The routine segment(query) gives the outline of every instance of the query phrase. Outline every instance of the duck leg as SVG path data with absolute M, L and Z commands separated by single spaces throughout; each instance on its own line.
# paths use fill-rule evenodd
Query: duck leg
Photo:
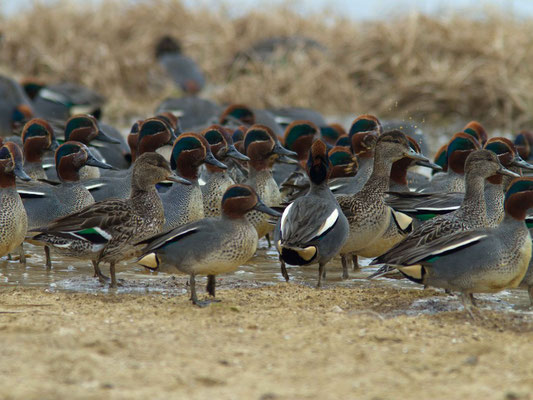
M 287 283 L 288 282 L 290 278 L 288 272 L 286 268 L 286 265 L 284 261 L 280 257 L 279 259 L 281 267 L 281 273 Z
M 361 270 L 360 269 L 360 267 L 358 263 L 358 256 L 356 254 L 352 254 L 353 271 Z
M 115 263 L 116 262 L 110 262 L 110 272 L 111 282 L 110 287 L 113 288 L 117 288 L 118 286 L 116 278 Z
M 21 243 L 19 249 L 19 263 L 25 265 L 26 265 L 26 259 L 24 250 L 23 245 L 23 243 Z
M 318 277 L 317 288 L 320 288 L 322 284 L 322 277 L 323 279 L 323 276 L 325 281 L 325 265 L 321 263 L 319 265 Z
M 532 305 L 533 307 L 533 285 L 529 286 L 528 287 L 528 292 L 530 301 L 530 305 Z
M 195 281 L 195 275 L 191 273 L 190 277 L 189 282 L 191 293 L 190 301 L 191 300 L 193 304 L 199 307 L 205 307 L 211 303 L 212 302 L 214 302 L 212 300 L 208 300 L 202 301 L 198 300 L 196 292 Z
M 94 260 L 92 262 L 94 269 L 94 277 L 98 277 L 99 281 L 104 284 L 108 283 L 110 279 L 102 273 L 99 267 L 99 262 Z
M 342 279 L 344 280 L 349 279 L 349 275 L 347 261 L 346 256 L 342 255 L 344 256 L 341 256 L 342 270 Z
M 49 246 L 45 246 L 44 249 L 46 261 L 46 268 L 47 270 L 51 270 L 52 265 L 51 260 L 50 250 Z
M 214 275 L 208 275 L 207 277 L 207 281 L 206 290 L 210 296 L 212 296 L 211 302 L 219 302 L 222 300 L 215 299 L 216 283 L 216 276 Z
M 465 310 L 470 316 L 472 319 L 476 320 L 477 318 L 473 311 L 474 311 L 474 309 L 475 305 L 473 301 L 474 299 L 472 294 L 470 293 L 461 293 L 461 300 Z
M 268 248 L 271 248 L 271 242 L 270 235 L 268 232 L 265 236 L 265 237 L 267 241 Z

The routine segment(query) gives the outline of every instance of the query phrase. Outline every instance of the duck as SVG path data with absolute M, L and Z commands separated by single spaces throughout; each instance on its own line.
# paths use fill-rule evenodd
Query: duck
M 23 242 L 27 232 L 28 222 L 26 212 L 21 199 L 16 189 L 16 178 L 26 181 L 32 180 L 25 172 L 23 168 L 23 153 L 19 146 L 11 142 L 6 142 L 0 148 L 0 253 L 0 257 L 11 253 L 18 248 L 20 248 L 20 263 L 25 264 L 25 259 L 23 247 Z
M 396 268 L 411 280 L 428 286 L 460 292 L 464 308 L 474 319 L 473 308 L 475 304 L 474 293 L 495 293 L 504 289 L 518 287 L 526 274 L 531 257 L 532 239 L 525 223 L 526 212 L 533 207 L 533 178 L 517 178 L 512 182 L 505 195 L 505 216 L 500 224 L 493 228 L 485 227 L 472 230 L 455 232 L 438 238 L 427 243 L 406 249 L 397 257 L 392 258 L 387 255 L 380 256 L 372 263 L 388 263 Z
M 495 153 L 486 149 L 481 149 L 470 153 L 465 162 L 466 186 L 466 191 L 460 207 L 454 211 L 431 219 L 416 228 L 403 240 L 379 257 L 378 261 L 387 260 L 393 265 L 397 259 L 402 257 L 403 253 L 414 247 L 423 246 L 436 239 L 461 231 L 490 227 L 490 222 L 487 215 L 487 207 L 485 201 L 485 180 L 497 174 L 515 177 L 521 176 L 503 167 Z M 377 276 L 387 270 L 380 270 L 371 277 Z
M 282 200 L 279 188 L 272 175 L 272 168 L 274 163 L 282 157 L 286 159 L 290 156 L 296 156 L 295 152 L 289 150 L 282 146 L 272 130 L 268 126 L 256 124 L 251 126 L 247 131 L 244 138 L 244 149 L 246 156 L 250 158 L 249 164 L 249 175 L 246 183 L 254 189 L 258 195 L 265 203 L 268 207 L 280 206 Z M 252 211 L 246 215 L 248 219 L 257 230 L 258 238 L 262 238 L 273 231 L 274 226 L 269 223 L 269 219 L 264 213 Z
M 269 127 L 274 134 L 279 138 L 283 136 L 284 131 L 280 124 L 277 123 L 274 115 L 267 110 L 253 109 L 244 104 L 231 104 L 222 111 L 219 117 L 218 123 L 229 128 L 235 128 L 241 125 L 249 127 L 255 124 L 262 125 Z
M 463 132 L 457 132 L 450 140 L 447 146 L 446 153 L 448 168 L 446 174 L 436 174 L 428 184 L 419 188 L 418 192 L 422 193 L 437 192 L 465 192 L 464 169 L 464 164 L 466 159 L 471 152 L 480 148 L 479 142 L 472 136 Z
M 488 135 L 484 127 L 477 121 L 470 121 L 470 122 L 466 124 L 462 131 L 463 132 L 472 136 L 479 142 L 481 146 L 484 146 L 488 139 Z
M 68 141 L 59 146 L 55 153 L 56 172 L 60 182 L 59 184 L 50 184 L 46 182 L 37 182 L 25 185 L 19 185 L 18 191 L 23 201 L 28 219 L 28 225 L 30 229 L 46 225 L 58 218 L 80 210 L 94 203 L 94 198 L 81 181 L 80 172 L 84 166 L 88 165 L 104 169 L 112 169 L 112 166 L 96 159 L 87 146 L 80 142 Z M 46 264 L 47 269 L 51 269 L 50 246 L 45 246 Z
M 281 263 L 282 273 L 287 281 L 289 277 L 284 263 L 294 265 L 308 265 L 318 263 L 319 267 L 317 287 L 320 287 L 327 263 L 334 257 L 338 255 L 348 237 L 349 227 L 348 222 L 332 192 L 329 188 L 327 182 L 331 170 L 326 143 L 319 139 L 312 144 L 307 163 L 307 171 L 310 182 L 310 189 L 306 195 L 297 199 L 286 207 L 279 222 L 274 236 Z
M 155 186 L 159 182 L 169 180 L 185 184 L 191 183 L 173 173 L 168 162 L 159 153 L 147 152 L 139 156 L 134 165 L 131 183 L 131 195 L 126 199 L 110 199 L 94 203 L 78 211 L 57 219 L 45 226 L 31 230 L 38 233 L 32 237 L 32 241 L 50 246 L 59 252 L 70 257 L 92 261 L 96 275 L 102 283 L 109 280 L 102 273 L 98 265 L 102 262 L 108 262 L 110 268 L 111 288 L 117 288 L 115 269 L 116 263 L 136 256 L 140 250 L 135 244 L 161 232 L 165 220 L 163 206 Z
M 178 175 L 191 183 L 185 187 L 174 183 L 166 192 L 160 194 L 163 205 L 165 217 L 164 232 L 169 230 L 204 217 L 204 211 L 202 191 L 199 184 L 199 167 L 205 163 L 213 165 L 221 169 L 227 169 L 226 165 L 217 160 L 212 153 L 209 143 L 204 137 L 196 133 L 184 133 L 177 138 L 174 143 L 171 155 L 171 167 Z
M 25 121 L 18 120 L 18 118 L 23 119 L 30 119 L 33 115 L 33 110 L 29 99 L 20 84 L 15 80 L 10 77 L 4 75 L 0 75 L 0 136 L 6 137 L 12 135 L 14 131 L 18 131 L 18 127 L 17 124 L 20 124 L 20 129 Z
M 516 136 L 514 140 L 514 144 L 519 154 L 524 160 L 531 161 L 531 145 L 533 142 L 533 133 L 529 131 L 520 131 Z
M 281 216 L 278 212 L 268 207 L 262 202 L 253 188 L 247 185 L 237 184 L 229 187 L 224 194 L 222 200 L 222 215 L 218 217 L 209 217 L 182 226 L 145 240 L 141 244 L 145 245 L 137 262 L 148 269 L 164 272 L 180 272 L 189 275 L 190 299 L 194 305 L 204 307 L 216 300 L 212 299 L 204 300 L 199 300 L 196 292 L 196 275 L 216 275 L 236 270 L 241 265 L 247 262 L 254 254 L 257 248 L 258 240 L 255 228 L 245 216 L 253 210 L 277 217 Z M 209 294 L 215 298 L 215 286 L 216 282 L 213 278 L 208 283 L 207 289 Z
M 181 128 L 185 131 L 197 131 L 205 128 L 214 123 L 218 123 L 218 117 L 223 110 L 223 108 L 213 101 L 196 96 L 185 96 L 181 97 L 169 97 L 163 100 L 157 107 L 155 113 L 159 114 L 163 112 L 170 112 L 179 118 Z
M 204 215 L 206 217 L 215 217 L 221 215 L 221 200 L 227 188 L 236 183 L 229 173 L 228 168 L 224 169 L 211 164 L 205 164 L 206 169 L 205 184 L 201 187 L 202 191 Z M 217 160 L 227 165 L 227 160 L 231 158 L 237 162 L 246 162 L 250 160 L 248 157 L 238 151 L 233 143 L 232 137 L 221 125 L 212 125 L 203 131 L 201 134 L 208 142 L 211 148 L 211 151 Z
M 132 140 L 136 147 L 132 154 L 134 154 L 134 161 L 131 167 L 126 170 L 113 171 L 98 179 L 86 180 L 84 184 L 90 191 L 96 202 L 112 198 L 121 199 L 126 199 L 130 196 L 132 177 L 135 162 L 141 155 L 147 152 L 154 152 L 163 146 L 173 143 L 174 138 L 173 134 L 167 124 L 157 118 L 149 118 L 144 120 L 139 128 L 137 133 L 135 123 L 132 127 L 132 132 L 128 140 Z
M 39 118 L 33 118 L 24 125 L 22 132 L 22 137 L 24 157 L 24 168 L 27 174 L 34 180 L 46 180 L 47 176 L 42 164 L 43 164 L 42 157 L 46 151 L 54 151 L 58 148 L 59 144 L 56 138 L 52 126 L 46 121 Z
M 320 135 L 323 140 L 329 145 L 334 146 L 341 137 L 347 136 L 347 132 L 341 124 L 334 122 L 320 127 Z
M 385 194 L 388 190 L 391 170 L 393 163 L 405 157 L 410 157 L 416 160 L 428 161 L 426 157 L 413 151 L 405 134 L 397 130 L 384 133 L 378 138 L 374 151 L 372 174 L 360 191 L 352 195 L 340 195 L 336 196 L 340 206 L 350 225 L 349 237 L 340 252 L 343 265 L 343 274 L 347 269 L 348 255 L 357 255 L 359 251 L 369 247 L 375 241 L 383 236 L 390 224 L 390 219 L 394 218 L 393 211 L 385 202 Z M 358 259 L 353 258 L 355 267 Z
M 357 157 L 358 163 L 358 172 L 355 178 L 351 178 L 344 184 L 339 184 L 339 182 L 335 182 L 335 189 L 332 191 L 337 194 L 354 194 L 360 191 L 372 174 L 373 165 L 374 149 L 378 138 L 383 132 L 382 126 L 376 116 L 365 114 L 358 117 L 353 121 L 349 131 L 349 141 L 352 152 Z
M 205 87 L 205 76 L 196 62 L 189 57 L 183 54 L 180 43 L 176 39 L 169 35 L 165 35 L 159 39 L 155 47 L 155 55 L 158 62 L 168 75 L 174 82 L 177 87 L 180 88 L 185 95 L 196 95 Z
M 64 133 L 64 140 L 81 142 L 87 146 L 92 145 L 93 140 L 115 144 L 120 144 L 120 141 L 117 140 L 108 135 L 100 128 L 98 120 L 94 116 L 86 114 L 77 114 L 69 118 L 66 122 Z M 100 176 L 99 168 L 88 166 L 84 166 L 80 172 L 80 180 L 98 179 Z M 97 148 L 93 147 L 92 152 L 95 157 L 101 161 L 105 161 L 104 160 Z
M 283 144 L 286 149 L 293 151 L 297 154 L 296 157 L 298 164 L 289 165 L 276 163 L 273 168 L 273 175 L 274 179 L 278 185 L 282 185 L 295 170 L 305 173 L 305 166 L 310 148 L 314 140 L 319 134 L 319 128 L 314 124 L 307 120 L 297 120 L 292 122 L 286 127 L 283 140 Z

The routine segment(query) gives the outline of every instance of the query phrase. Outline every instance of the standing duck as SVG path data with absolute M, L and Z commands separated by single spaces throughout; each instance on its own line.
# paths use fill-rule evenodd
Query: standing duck
M 472 308 L 474 304 L 473 293 L 494 293 L 504 289 L 518 287 L 525 275 L 531 258 L 532 242 L 531 237 L 524 221 L 527 211 L 533 207 L 533 178 L 520 178 L 513 181 L 505 196 L 505 217 L 497 228 L 484 228 L 468 231 L 459 232 L 441 237 L 426 244 L 406 249 L 399 256 L 392 259 L 386 254 L 374 260 L 375 263 L 390 263 L 413 281 L 429 286 L 461 292 L 461 299 L 466 310 L 473 317 Z
M 10 253 L 20 247 L 20 262 L 25 264 L 25 259 L 22 244 L 26 235 L 27 229 L 27 216 L 21 199 L 16 189 L 16 178 L 26 181 L 32 180 L 24 171 L 23 166 L 23 153 L 15 143 L 7 142 L 0 149 L 0 253 L 0 257 Z
M 204 217 L 215 217 L 221 215 L 221 200 L 227 188 L 235 183 L 228 170 L 206 162 L 206 183 L 202 188 L 202 192 L 204 212 Z M 219 125 L 212 125 L 200 134 L 208 141 L 211 151 L 218 161 L 225 163 L 230 157 L 238 162 L 244 162 L 249 161 L 249 158 L 238 151 L 235 147 L 231 136 L 224 128 Z
M 288 280 L 288 275 L 285 267 L 285 263 L 293 265 L 307 265 L 315 263 L 319 263 L 318 280 L 317 287 L 320 287 L 326 264 L 339 253 L 347 238 L 349 229 L 348 222 L 327 184 L 330 167 L 326 145 L 319 139 L 313 143 L 309 155 L 307 166 L 307 171 L 311 185 L 309 192 L 304 196 L 297 199 L 288 206 L 284 211 L 277 229 L 276 245 L 279 253 L 284 277 Z
M 184 133 L 177 138 L 174 144 L 171 155 L 171 167 L 177 174 L 191 183 L 186 188 L 180 185 L 174 184 L 166 191 L 160 194 L 163 205 L 165 217 L 164 232 L 169 230 L 204 217 L 204 210 L 202 192 L 198 181 L 199 175 L 199 167 L 205 163 L 213 165 L 221 169 L 226 169 L 226 166 L 215 158 L 211 151 L 210 145 L 204 137 L 195 133 Z
M 405 157 L 427 161 L 425 157 L 412 150 L 405 135 L 399 131 L 390 131 L 380 136 L 376 144 L 374 152 L 374 164 L 372 174 L 367 182 L 359 192 L 352 195 L 342 195 L 336 196 L 339 204 L 350 225 L 349 237 L 340 253 L 343 259 L 343 270 L 346 270 L 347 258 L 349 254 L 357 255 L 359 251 L 372 245 L 375 240 L 381 238 L 386 231 L 390 224 L 390 220 L 393 216 L 392 209 L 386 205 L 384 197 L 388 190 L 391 170 L 393 163 Z M 354 267 L 357 263 L 354 258 Z
M 42 119 L 34 118 L 25 124 L 22 133 L 22 137 L 24 156 L 24 168 L 27 174 L 34 180 L 42 180 L 47 179 L 47 176 L 42 164 L 43 164 L 42 158 L 45 151 L 55 151 L 59 145 L 55 137 L 54 132 L 49 123 Z
M 110 264 L 111 287 L 116 287 L 115 264 L 120 261 L 133 257 L 139 252 L 135 244 L 162 231 L 164 223 L 164 216 L 163 205 L 155 187 L 156 183 L 166 180 L 173 180 L 177 182 L 189 184 L 186 180 L 173 174 L 168 163 L 161 155 L 151 152 L 140 155 L 134 166 L 131 183 L 131 195 L 126 199 L 111 199 L 95 203 L 86 207 L 79 211 L 60 218 L 48 225 L 34 230 L 41 233 L 33 237 L 34 241 L 51 246 L 65 254 L 72 257 L 91 260 L 95 269 L 96 276 L 102 281 L 108 281 L 99 268 L 99 262 L 106 262 Z
M 177 270 L 190 276 L 189 282 L 191 291 L 191 300 L 193 304 L 202 307 L 207 305 L 214 300 L 201 301 L 197 298 L 195 282 L 196 275 L 215 275 L 232 271 L 250 259 L 256 251 L 258 240 L 256 231 L 245 215 L 253 209 L 274 216 L 280 216 L 277 212 L 264 205 L 252 188 L 246 185 L 232 185 L 226 191 L 222 200 L 222 216 L 205 218 L 148 239 L 143 242 L 147 245 L 143 250 L 143 254 L 138 262 L 147 268 L 164 272 Z M 215 296 L 215 279 L 208 288 L 209 294 Z

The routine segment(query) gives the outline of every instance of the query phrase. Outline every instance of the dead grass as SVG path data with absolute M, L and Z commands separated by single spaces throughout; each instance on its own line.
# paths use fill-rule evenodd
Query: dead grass
M 19 77 L 36 77 L 45 81 L 74 80 L 95 88 L 108 98 L 107 115 L 117 123 L 138 114 L 148 115 L 161 99 L 173 92 L 172 85 L 164 79 L 153 58 L 153 44 L 159 36 L 168 33 L 181 39 L 185 52 L 196 59 L 207 74 L 210 84 L 205 95 L 221 102 L 245 102 L 256 107 L 291 105 L 313 107 L 329 115 L 358 114 L 369 111 L 384 118 L 399 117 L 440 124 L 463 119 L 478 119 L 491 128 L 514 130 L 528 127 L 533 121 L 533 25 L 531 20 L 498 14 L 485 13 L 476 17 L 455 14 L 440 18 L 415 14 L 397 17 L 381 22 L 356 22 L 333 15 L 298 15 L 292 8 L 261 9 L 238 18 L 232 18 L 222 5 L 219 9 L 186 9 L 179 0 L 158 0 L 151 2 L 126 2 L 115 0 L 92 6 L 62 0 L 50 6 L 36 3 L 29 9 L 14 16 L 0 18 L 4 38 L 0 61 L 3 71 Z M 232 55 L 264 37 L 295 34 L 304 35 L 324 43 L 328 51 L 298 52 L 281 56 L 273 63 L 248 63 L 242 68 L 232 67 Z

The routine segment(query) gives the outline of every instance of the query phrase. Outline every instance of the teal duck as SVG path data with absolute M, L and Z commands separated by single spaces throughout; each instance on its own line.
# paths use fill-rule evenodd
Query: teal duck
M 27 174 L 34 180 L 44 180 L 48 178 L 43 167 L 43 162 L 42 158 L 46 151 L 55 151 L 59 145 L 56 139 L 53 129 L 49 123 L 42 119 L 34 118 L 25 124 L 22 131 L 22 137 L 24 157 L 24 168 Z

